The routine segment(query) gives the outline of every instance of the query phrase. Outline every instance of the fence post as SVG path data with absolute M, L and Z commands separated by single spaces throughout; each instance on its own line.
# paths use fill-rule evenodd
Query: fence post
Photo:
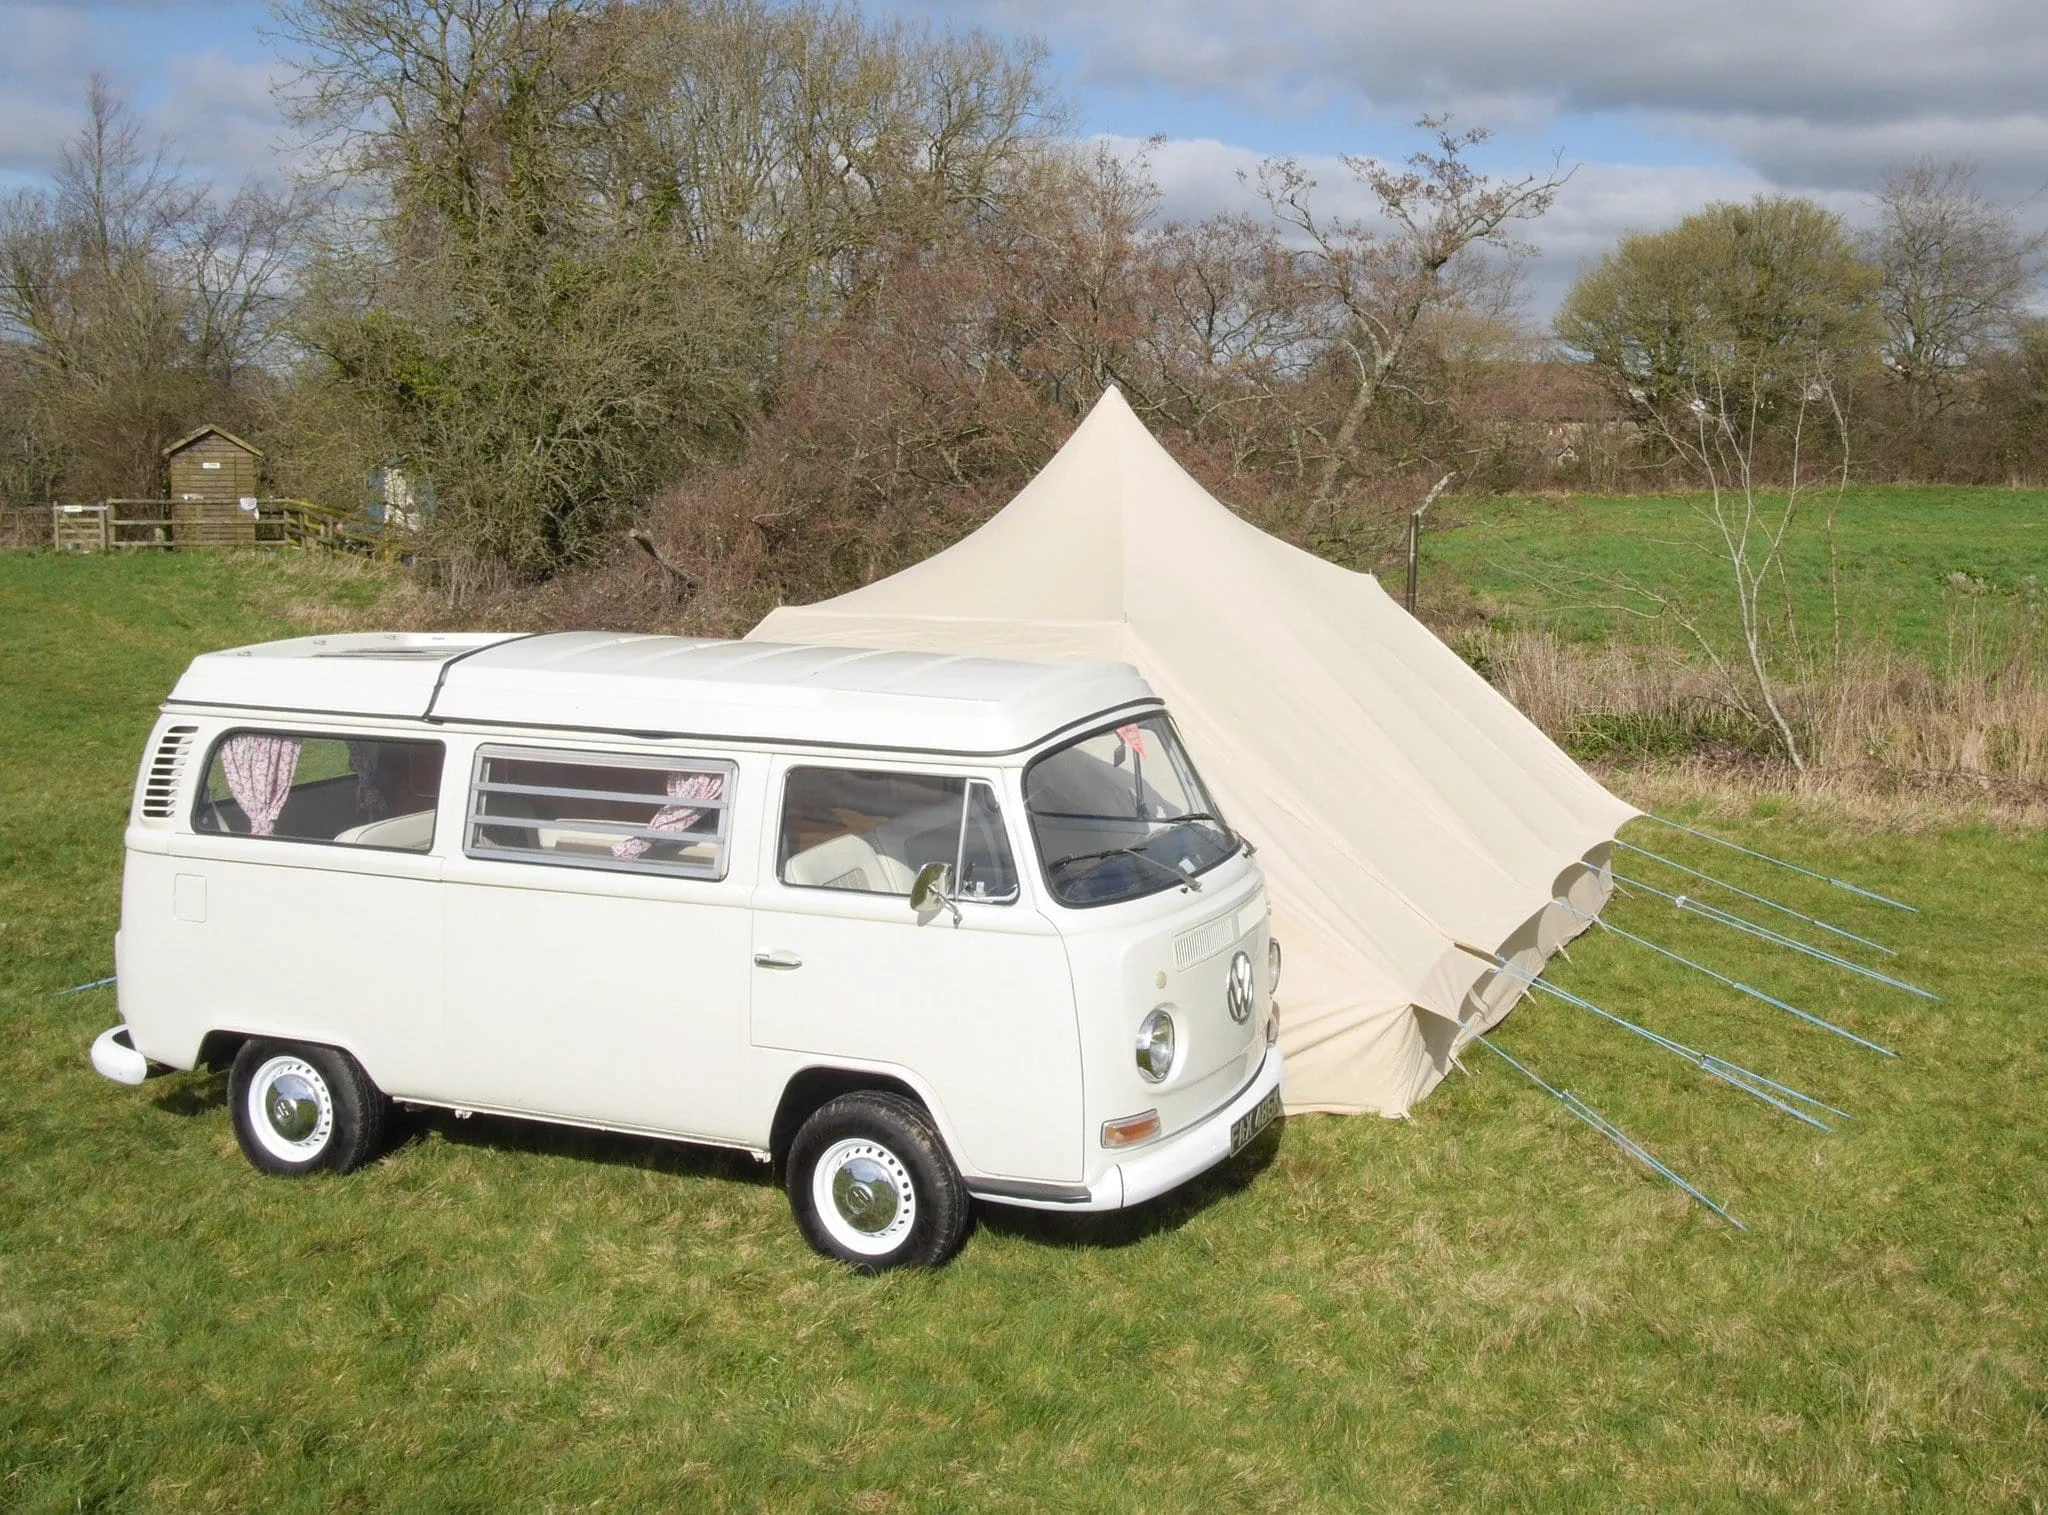
M 1457 473 L 1453 470 L 1438 480 L 1420 505 L 1410 514 L 1407 539 L 1407 566 L 1404 608 L 1413 616 L 1417 608 L 1419 543 L 1423 515 L 1440 496 Z
M 1407 537 L 1406 581 L 1404 607 L 1412 616 L 1416 610 L 1418 587 L 1418 559 L 1420 528 L 1423 511 L 1419 508 L 1410 513 Z

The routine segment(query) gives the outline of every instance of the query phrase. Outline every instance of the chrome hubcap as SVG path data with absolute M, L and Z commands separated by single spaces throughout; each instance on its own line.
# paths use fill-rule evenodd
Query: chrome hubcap
M 842 1218 L 857 1230 L 872 1235 L 886 1230 L 895 1218 L 901 1204 L 901 1197 L 892 1176 L 879 1162 L 861 1155 L 843 1163 L 833 1175 L 832 1184 L 833 1201 Z
M 313 1134 L 319 1123 L 320 1103 L 311 1084 L 300 1074 L 286 1073 L 271 1084 L 265 1098 L 265 1109 L 273 1129 L 286 1141 L 301 1142 Z
M 835 1143 L 820 1156 L 810 1175 L 813 1209 L 821 1225 L 838 1245 L 859 1256 L 882 1257 L 904 1244 L 916 1227 L 920 1199 L 909 1171 L 900 1157 L 882 1142 L 854 1136 Z
M 323 1153 L 335 1130 L 334 1099 L 322 1076 L 311 1064 L 289 1053 L 266 1060 L 247 1088 L 245 1111 L 246 1127 L 257 1143 L 278 1159 L 297 1165 Z

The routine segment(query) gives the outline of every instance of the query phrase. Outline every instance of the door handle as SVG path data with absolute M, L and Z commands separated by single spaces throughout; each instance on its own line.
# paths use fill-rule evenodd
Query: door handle
M 802 967 L 802 959 L 793 952 L 779 949 L 771 952 L 757 952 L 753 958 L 754 964 L 759 967 L 783 970 L 792 970 Z

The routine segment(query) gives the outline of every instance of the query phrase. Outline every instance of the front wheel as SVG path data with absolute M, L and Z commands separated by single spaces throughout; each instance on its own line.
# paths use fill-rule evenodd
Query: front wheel
M 963 1243 L 971 1221 L 970 1200 L 962 1180 L 925 1112 L 908 1099 L 877 1091 L 863 1091 L 838 1097 L 817 1110 L 801 1127 L 791 1147 L 785 1178 L 790 1204 L 799 1229 L 816 1250 L 869 1274 L 901 1267 L 937 1267 L 952 1257 Z
M 324 1046 L 255 1039 L 244 1043 L 235 1058 L 229 1084 L 229 1102 L 238 1143 L 252 1165 L 275 1176 L 298 1176 L 318 1170 L 348 1173 L 375 1156 L 385 1125 L 390 1103 L 348 1053 Z

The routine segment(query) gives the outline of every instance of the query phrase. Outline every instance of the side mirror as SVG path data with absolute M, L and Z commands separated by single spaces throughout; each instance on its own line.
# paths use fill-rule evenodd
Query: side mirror
M 942 907 L 950 912 L 957 927 L 961 922 L 961 914 L 946 890 L 950 880 L 950 865 L 943 862 L 932 862 L 923 866 L 915 877 L 910 894 L 910 907 L 922 920 L 928 918 Z

